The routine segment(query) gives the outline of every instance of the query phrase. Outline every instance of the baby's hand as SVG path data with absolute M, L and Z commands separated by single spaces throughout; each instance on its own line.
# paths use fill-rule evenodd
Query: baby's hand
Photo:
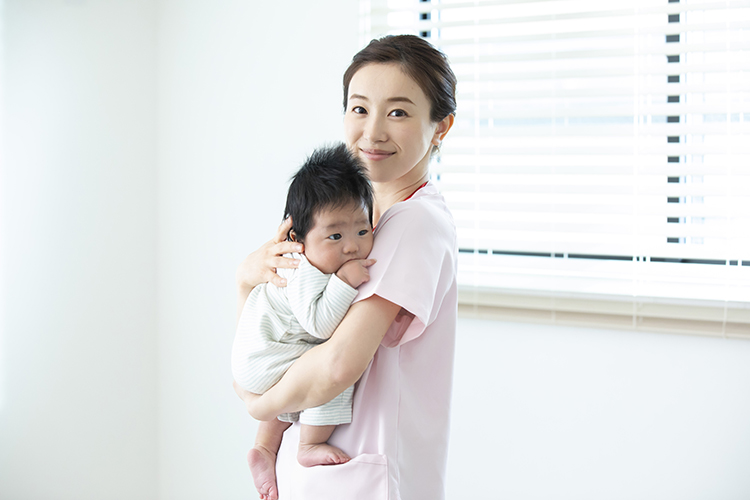
M 369 272 L 367 268 L 375 263 L 376 259 L 358 259 L 349 261 L 342 265 L 336 273 L 337 276 L 346 283 L 353 288 L 357 288 L 362 284 L 370 280 Z

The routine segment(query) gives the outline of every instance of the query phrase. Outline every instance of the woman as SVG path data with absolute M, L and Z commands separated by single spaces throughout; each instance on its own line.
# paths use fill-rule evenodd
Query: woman
M 443 199 L 429 180 L 429 160 L 454 123 L 456 79 L 444 56 L 423 39 L 406 35 L 374 40 L 357 54 L 344 76 L 345 136 L 347 146 L 364 162 L 374 189 L 375 242 L 370 257 L 378 261 L 370 268 L 371 280 L 360 287 L 357 298 L 329 341 L 309 351 L 290 368 L 279 383 L 261 397 L 235 388 L 253 417 L 267 421 L 282 413 L 302 410 L 325 403 L 359 380 L 355 394 L 352 424 L 339 426 L 328 442 L 355 458 L 343 465 L 303 468 L 295 462 L 298 426 L 286 431 L 276 463 L 279 498 L 348 498 L 366 499 L 438 500 L 444 498 L 444 481 L 447 452 L 457 302 L 455 225 Z M 254 285 L 267 281 L 284 286 L 274 269 L 297 265 L 280 255 L 297 250 L 284 239 L 291 224 L 283 223 L 274 239 L 246 258 L 237 272 L 239 308 Z M 277 498 L 276 490 L 260 491 L 262 497 Z

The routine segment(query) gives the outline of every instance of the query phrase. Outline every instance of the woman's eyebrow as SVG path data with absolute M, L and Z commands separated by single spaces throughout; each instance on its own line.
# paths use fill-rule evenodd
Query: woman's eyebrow
M 406 102 L 415 105 L 413 101 L 407 97 L 403 96 L 397 96 L 386 99 L 387 102 Z M 358 94 L 352 94 L 349 98 L 350 100 L 355 99 L 366 101 L 370 100 L 366 97 Z
M 406 102 L 415 105 L 415 104 L 412 100 L 407 97 L 402 96 L 398 96 L 396 97 L 392 97 L 386 100 L 389 102 Z

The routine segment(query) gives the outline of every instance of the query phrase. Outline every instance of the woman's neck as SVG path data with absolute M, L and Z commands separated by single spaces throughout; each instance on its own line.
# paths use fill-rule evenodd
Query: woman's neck
M 384 212 L 397 203 L 407 198 L 412 194 L 429 179 L 428 171 L 424 171 L 422 175 L 407 180 L 403 178 L 389 182 L 381 183 L 373 183 L 374 204 L 373 207 L 373 221 L 375 226 Z

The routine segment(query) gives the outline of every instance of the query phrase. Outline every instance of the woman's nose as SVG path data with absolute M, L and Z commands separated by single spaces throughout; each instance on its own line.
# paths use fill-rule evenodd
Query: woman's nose
M 371 116 L 369 117 L 365 126 L 365 137 L 368 141 L 373 142 L 383 142 L 387 140 L 387 135 L 384 122 L 380 118 Z

